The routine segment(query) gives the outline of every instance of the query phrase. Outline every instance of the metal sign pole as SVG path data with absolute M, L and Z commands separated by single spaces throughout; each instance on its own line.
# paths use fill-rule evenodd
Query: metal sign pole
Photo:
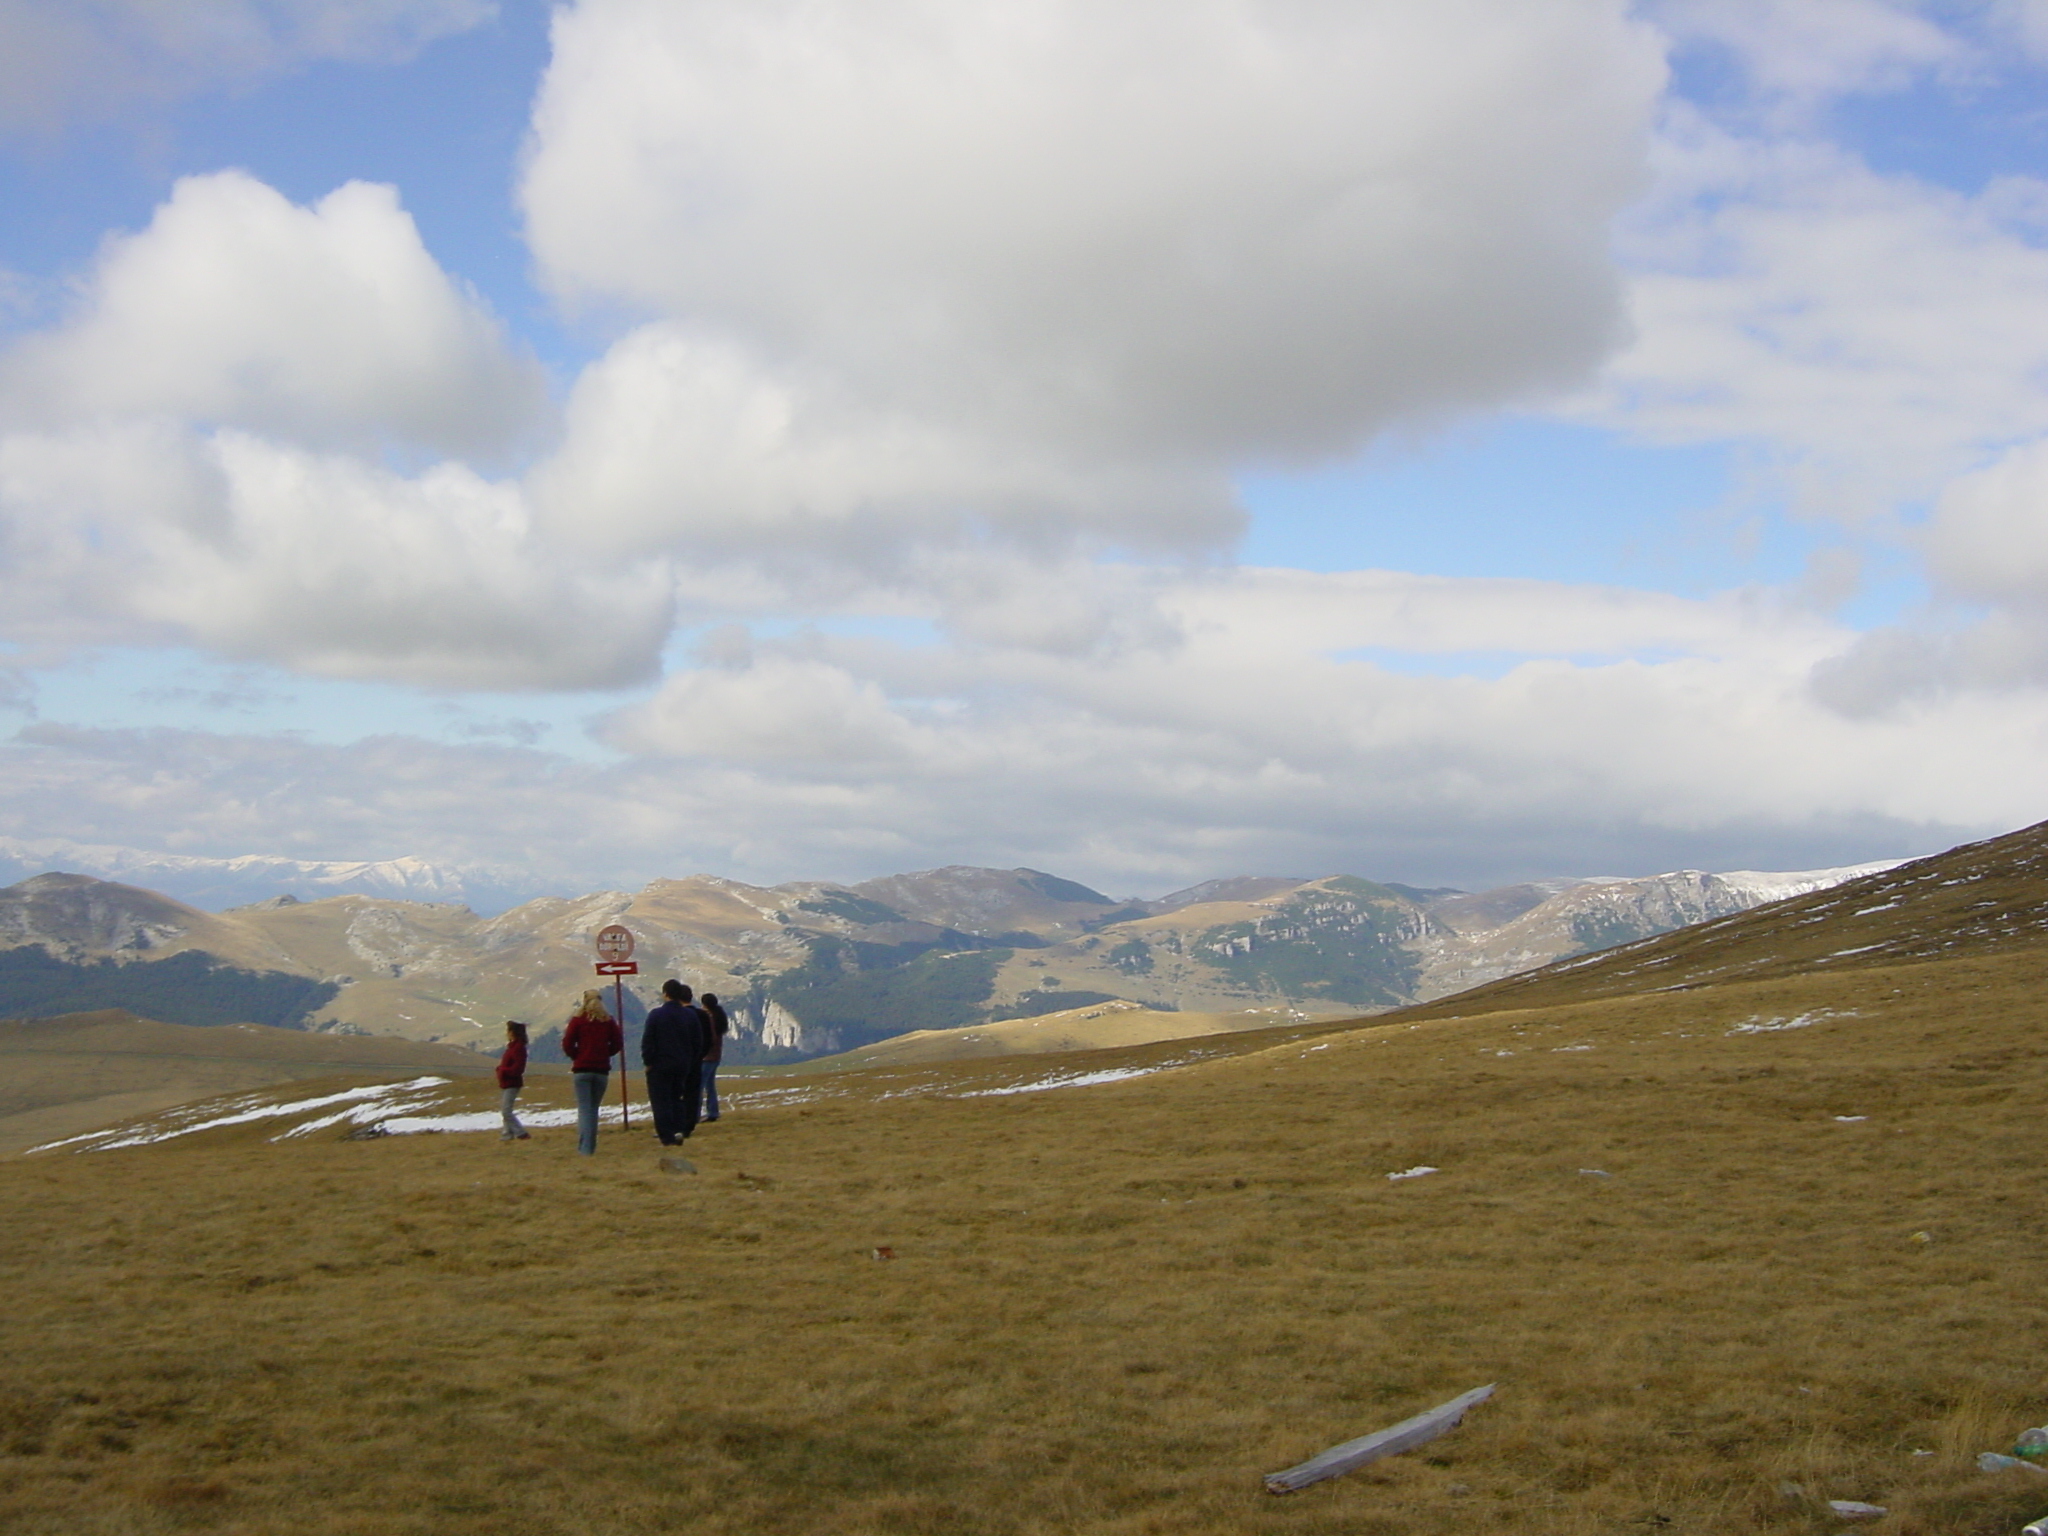
M 615 1014 L 621 1033 L 621 1056 L 620 1060 L 622 1131 L 630 1129 L 629 1109 L 630 1105 L 628 1070 L 628 1057 L 625 1047 L 622 998 L 623 992 L 622 977 L 615 976 Z
M 625 1047 L 623 1007 L 623 975 L 638 973 L 638 967 L 630 960 L 636 945 L 632 933 L 621 924 L 613 923 L 601 928 L 595 936 L 594 945 L 599 958 L 596 968 L 598 975 L 612 975 L 614 982 L 614 1018 L 621 1035 L 620 1065 L 622 1129 L 630 1129 L 630 1090 L 628 1057 Z

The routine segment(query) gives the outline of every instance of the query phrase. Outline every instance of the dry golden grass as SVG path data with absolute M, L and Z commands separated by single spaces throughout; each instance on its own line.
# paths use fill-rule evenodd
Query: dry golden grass
M 806 1071 L 836 1071 L 992 1057 L 1086 1051 L 1280 1027 L 1293 1021 L 1285 1007 L 1213 1013 L 1162 1010 L 1120 1001 L 953 1029 L 915 1031 L 803 1064 Z
M 643 1130 L 577 1160 L 568 1133 L 268 1143 L 256 1126 L 154 1148 L 1 1162 L 0 1526 L 19 1534 L 291 1533 L 295 1536 L 632 1536 L 655 1532 L 1395 1535 L 1473 1532 L 1831 1533 L 1826 1498 L 1884 1503 L 1897 1536 L 2004 1534 L 2048 1508 L 2048 1478 L 1976 1473 L 1973 1456 L 2048 1418 L 2038 1286 L 2048 1051 L 2038 1004 L 2048 951 L 2036 944 L 1987 957 L 1424 1023 L 1381 1023 L 1202 1041 L 1221 1056 L 1138 1080 L 1003 1097 L 900 1097 L 902 1072 L 783 1080 L 818 1098 L 736 1110 L 690 1144 L 698 1175 L 663 1174 Z M 1420 1451 L 1282 1499 L 1261 1492 L 1260 1475 L 1491 1380 L 1502 1389 L 1455 1433 Z M 924 1069 L 959 1094 L 1015 1078 L 1014 1062 Z M 1061 1059 L 1075 1069 L 1163 1059 L 1167 1046 Z M 1400 1183 L 1384 1174 L 1421 1163 L 1443 1171 Z

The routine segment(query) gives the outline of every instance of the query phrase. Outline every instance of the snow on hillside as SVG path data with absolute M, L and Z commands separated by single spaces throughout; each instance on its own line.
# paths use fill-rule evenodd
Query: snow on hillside
M 1907 860 L 1885 860 L 1837 868 L 1797 872 L 1734 871 L 1720 873 L 1718 879 L 1750 898 L 1750 905 L 1761 905 L 1833 886 L 1900 867 Z
M 307 861 L 272 855 L 209 858 L 60 840 L 28 840 L 0 836 L 0 885 L 54 869 L 139 886 L 215 912 L 288 894 L 307 900 L 346 893 L 428 902 L 460 902 L 488 915 L 539 895 L 560 893 L 540 887 L 521 871 L 486 865 L 437 865 L 415 857 L 365 861 Z

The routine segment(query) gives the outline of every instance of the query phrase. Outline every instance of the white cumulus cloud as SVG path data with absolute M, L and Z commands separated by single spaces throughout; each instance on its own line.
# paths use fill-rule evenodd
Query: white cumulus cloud
M 1648 114 L 1663 77 L 1656 37 L 1607 0 L 1511 5 L 1459 0 L 1424 7 L 1388 0 L 1148 0 L 1106 7 L 1077 0 L 926 0 L 665 4 L 650 0 L 585 0 L 559 14 L 523 189 L 530 235 L 544 275 L 571 300 L 644 309 L 749 352 L 762 370 L 804 377 L 945 437 L 1003 441 L 1059 460 L 1126 454 L 1221 463 L 1247 455 L 1308 456 L 1348 450 L 1387 424 L 1556 389 L 1586 374 L 1618 334 L 1606 221 L 1639 187 Z
M 520 489 L 448 462 L 408 477 L 342 454 L 316 454 L 242 432 L 194 434 L 142 423 L 0 438 L 0 501 L 11 562 L 9 607 L 18 633 L 44 633 L 80 641 L 130 637 L 196 644 L 228 657 L 268 660 L 328 676 L 381 678 L 435 687 L 585 687 L 630 681 L 650 674 L 670 620 L 670 582 L 659 565 L 592 565 L 534 537 Z
M 181 179 L 145 230 L 107 241 L 69 321 L 24 339 L 0 359 L 0 408 L 15 425 L 127 416 L 159 416 L 275 433 L 303 443 L 368 445 L 394 440 L 450 453 L 486 454 L 508 450 L 536 425 L 546 406 L 538 365 L 514 352 L 498 321 L 436 264 L 391 187 L 352 182 L 305 208 L 248 175 L 233 171 Z
M 637 326 L 579 376 L 566 408 L 562 447 L 531 476 L 536 502 L 552 527 L 623 550 L 673 550 L 687 555 L 792 566 L 893 564 L 917 546 L 953 544 L 969 526 L 994 529 L 1023 541 L 1085 531 L 1144 546 L 1214 545 L 1239 531 L 1243 521 L 1222 475 L 1173 461 L 1091 461 L 1032 451 L 1031 446 L 861 399 L 805 370 L 773 371 L 730 342 L 708 341 L 672 321 Z
M 537 526 L 523 485 L 481 473 L 473 463 L 527 453 L 550 416 L 539 366 L 512 348 L 495 318 L 431 259 L 391 188 L 352 182 L 307 208 L 240 172 L 182 179 L 145 230 L 109 240 L 81 285 L 75 314 L 0 353 L 0 532 L 10 634 L 74 642 L 165 640 L 322 673 L 445 687 L 581 687 L 614 684 L 650 674 L 669 625 L 672 584 L 659 560 L 609 554 Z

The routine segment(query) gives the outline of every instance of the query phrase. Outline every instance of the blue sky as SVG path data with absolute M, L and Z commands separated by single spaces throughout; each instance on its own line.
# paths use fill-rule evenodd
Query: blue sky
M 1089 9 L 1075 4 L 773 8 L 411 0 L 368 13 L 328 0 L 216 0 L 180 21 L 143 6 L 20 9 L 1 133 L 0 517 L 14 742 L 0 750 L 0 832 L 176 850 L 522 863 L 550 890 L 706 869 L 764 880 L 1020 861 L 1124 891 L 1273 868 L 1470 885 L 1539 875 L 1844 862 L 1921 852 L 2048 814 L 2048 106 L 2048 5 L 1737 0 L 1528 8 L 1470 0 L 1419 26 L 1380 6 Z M 1270 79 L 1232 50 L 1264 31 Z

